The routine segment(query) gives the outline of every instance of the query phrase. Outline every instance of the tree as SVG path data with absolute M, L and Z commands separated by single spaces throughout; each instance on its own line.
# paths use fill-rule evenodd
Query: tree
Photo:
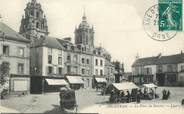
M 10 66 L 9 62 L 4 62 L 6 61 L 2 62 L 2 64 L 0 66 L 0 84 L 3 85 L 4 85 L 7 80 L 6 79 L 7 76 L 8 78 L 9 74 L 9 70 L 10 70 L 9 66 Z

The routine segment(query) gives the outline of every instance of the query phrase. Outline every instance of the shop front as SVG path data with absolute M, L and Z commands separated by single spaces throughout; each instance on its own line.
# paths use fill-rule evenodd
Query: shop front
M 82 76 L 66 76 L 66 79 L 69 84 L 70 88 L 76 90 L 77 90 L 84 87 L 84 82 L 81 77 Z

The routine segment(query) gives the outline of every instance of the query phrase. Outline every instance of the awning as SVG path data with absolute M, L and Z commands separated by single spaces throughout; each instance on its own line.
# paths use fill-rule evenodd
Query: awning
M 94 79 L 98 82 L 96 83 L 107 83 L 107 80 L 104 78 L 96 78 Z
M 46 80 L 48 84 L 49 85 L 68 85 L 68 83 L 63 79 L 46 79 Z
M 149 88 L 154 88 L 158 87 L 158 86 L 152 83 L 148 84 L 143 84 L 144 87 Z
M 66 76 L 70 84 L 84 84 L 84 82 L 80 76 Z
M 139 87 L 132 82 L 124 82 L 120 83 L 113 83 L 112 85 L 117 89 L 121 91 L 121 90 L 125 90 L 138 89 Z

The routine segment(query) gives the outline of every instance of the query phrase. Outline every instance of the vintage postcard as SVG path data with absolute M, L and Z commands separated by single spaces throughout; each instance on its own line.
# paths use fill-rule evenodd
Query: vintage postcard
M 23 113 L 58 114 L 119 114 L 184 114 L 184 15 L 184 0 L 0 0 L 0 95 L 0 113 L 5 114 L 15 113 L 19 114 Z

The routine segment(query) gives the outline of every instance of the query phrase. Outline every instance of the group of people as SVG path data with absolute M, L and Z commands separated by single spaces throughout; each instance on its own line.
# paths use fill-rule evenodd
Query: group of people
M 168 100 L 168 98 L 169 98 L 171 93 L 170 92 L 169 90 L 165 90 L 165 88 L 162 92 L 163 96 L 162 94 L 162 99 L 164 100 Z
M 110 100 L 109 98 L 110 102 L 115 103 L 119 103 L 117 102 L 124 103 L 135 102 L 140 103 L 141 98 L 141 94 L 140 91 L 134 90 L 133 90 L 130 92 L 129 90 L 125 91 L 119 91 L 113 90 L 111 91 Z
M 111 92 L 110 98 L 110 102 L 116 102 L 114 103 L 119 102 L 125 103 L 126 101 L 127 103 L 130 102 L 135 102 L 140 103 L 141 101 L 141 99 L 146 99 L 150 100 L 155 98 L 159 98 L 158 94 L 156 94 L 156 93 L 152 88 L 148 89 L 149 88 L 144 88 L 143 92 L 141 89 L 136 90 L 138 89 L 135 89 L 131 90 L 131 93 L 129 90 L 125 91 L 121 91 L 113 90 Z
M 150 99 L 159 98 L 158 94 L 156 94 L 156 92 L 152 89 L 154 88 L 151 88 L 147 89 L 149 88 L 144 88 L 144 90 L 143 94 L 142 99 Z

